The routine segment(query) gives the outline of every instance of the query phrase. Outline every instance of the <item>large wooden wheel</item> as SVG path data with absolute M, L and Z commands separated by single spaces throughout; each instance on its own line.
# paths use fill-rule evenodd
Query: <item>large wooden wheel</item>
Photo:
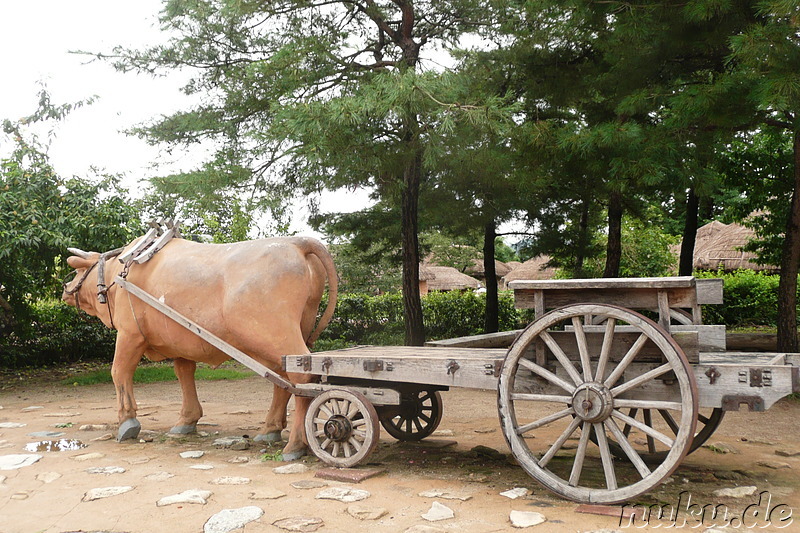
M 539 318 L 522 333 L 510 348 L 501 370 L 498 391 L 498 408 L 503 433 L 515 458 L 532 477 L 560 496 L 583 503 L 615 503 L 624 501 L 651 490 L 670 475 L 686 454 L 694 436 L 697 417 L 697 387 L 687 359 L 675 341 L 654 322 L 635 312 L 615 306 L 598 304 L 579 304 L 560 308 Z M 600 316 L 606 318 L 604 332 L 590 342 L 583 325 L 587 316 Z M 661 420 L 644 423 L 627 415 L 629 409 L 668 413 L 673 425 Z M 657 465 L 647 464 L 643 458 L 652 442 L 656 452 L 666 452 Z M 611 447 L 620 447 L 627 461 L 615 461 Z M 625 325 L 626 334 L 617 332 L 617 327 Z
M 354 466 L 366 458 L 376 448 L 379 438 L 379 427 L 378 416 L 373 405 L 361 393 L 340 389 L 335 389 L 324 392 L 312 401 L 306 414 L 305 428 L 309 446 L 314 454 L 325 463 L 342 468 Z
M 378 412 L 381 424 L 390 435 L 401 441 L 419 441 L 432 434 L 440 424 L 443 412 L 443 404 L 440 392 L 435 390 L 421 389 L 401 393 L 400 404 L 396 406 L 384 406 L 379 408 Z

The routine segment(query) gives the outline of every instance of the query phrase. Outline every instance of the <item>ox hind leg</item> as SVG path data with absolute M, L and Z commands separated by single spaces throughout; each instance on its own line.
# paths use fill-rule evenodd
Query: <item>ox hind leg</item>
M 291 394 L 286 390 L 274 384 L 273 391 L 272 402 L 261 431 L 261 432 L 253 438 L 257 442 L 278 442 L 282 440 L 281 431 L 287 427 L 287 407 Z
M 144 353 L 144 346 L 141 341 L 130 337 L 120 332 L 117 336 L 114 357 L 111 370 L 112 379 L 115 387 L 117 398 L 119 428 L 116 440 L 121 441 L 138 437 L 141 426 L 136 418 L 137 406 L 134 394 L 133 381 L 134 372 Z
M 195 378 L 196 362 L 182 358 L 178 358 L 174 360 L 174 370 L 180 384 L 182 393 L 182 404 L 179 421 L 170 429 L 169 434 L 190 434 L 196 432 L 197 423 L 203 415 L 203 411 L 197 393 Z
M 308 449 L 308 442 L 304 426 L 306 414 L 312 398 L 308 397 L 295 396 L 295 410 L 291 423 L 289 439 L 282 452 L 283 460 L 288 461 L 296 460 L 306 454 Z M 290 373 L 286 376 L 294 384 L 309 383 L 318 378 L 314 375 L 301 373 Z

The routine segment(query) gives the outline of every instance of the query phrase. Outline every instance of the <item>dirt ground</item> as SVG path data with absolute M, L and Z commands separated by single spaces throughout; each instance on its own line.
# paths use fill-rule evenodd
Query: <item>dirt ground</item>
M 139 385 L 136 392 L 144 436 L 151 435 L 152 442 L 95 440 L 115 431 L 115 399 L 112 385 L 73 387 L 51 384 L 22 385 L 0 392 L 0 423 L 23 423 L 24 427 L 0 428 L 0 456 L 29 453 L 24 448 L 41 441 L 67 439 L 87 445 L 81 449 L 36 452 L 43 458 L 31 466 L 0 472 L 0 533 L 97 531 L 157 533 L 201 532 L 209 518 L 222 510 L 256 506 L 265 514 L 238 531 L 255 532 L 282 532 L 274 523 L 288 517 L 320 518 L 324 524 L 319 532 L 430 532 L 443 531 L 484 532 L 517 531 L 508 520 L 512 511 L 540 511 L 548 521 L 527 530 L 578 532 L 620 528 L 619 506 L 608 508 L 614 516 L 580 513 L 578 505 L 551 495 L 512 461 L 498 424 L 495 391 L 453 390 L 444 393 L 444 416 L 437 434 L 424 444 L 399 443 L 385 433 L 367 468 L 383 468 L 386 472 L 357 484 L 321 480 L 314 475 L 326 466 L 311 456 L 302 461 L 310 470 L 297 474 L 276 474 L 273 469 L 286 463 L 263 460 L 263 445 L 256 444 L 244 451 L 212 446 L 218 437 L 254 435 L 269 403 L 272 387 L 257 377 L 238 381 L 200 382 L 198 386 L 205 413 L 200 435 L 172 439 L 165 435 L 178 416 L 180 397 L 177 382 Z M 800 512 L 800 456 L 785 456 L 800 451 L 800 401 L 784 399 L 765 413 L 730 412 L 710 440 L 715 450 L 703 448 L 687 458 L 667 483 L 637 500 L 637 504 L 678 503 L 681 493 L 691 494 L 694 502 L 724 504 L 735 514 L 758 502 L 758 492 L 768 491 L 771 506 Z M 323 487 L 303 488 L 299 481 L 364 489 L 372 495 L 357 505 L 386 509 L 386 514 L 374 520 L 361 520 L 347 512 L 352 504 L 314 498 Z M 155 505 L 159 499 L 191 489 L 209 490 L 213 493 L 206 504 Z M 757 486 L 756 496 L 736 499 L 713 496 L 713 490 L 746 485 Z M 133 486 L 128 493 L 92 501 L 83 501 L 90 488 Z M 431 523 L 422 517 L 436 501 L 454 510 L 454 518 Z M 432 488 L 472 497 L 466 501 L 419 496 Z M 530 489 L 526 497 L 513 500 L 499 494 L 516 486 Z M 94 467 L 124 467 L 124 473 L 104 474 L 86 472 Z M 41 431 L 62 431 L 66 435 L 53 439 L 28 436 Z M 185 459 L 178 454 L 194 449 L 206 452 L 200 459 Z M 217 484 L 224 477 L 248 478 L 247 484 Z M 748 524 L 758 531 L 782 530 L 761 522 Z M 702 532 L 711 525 L 708 521 L 686 525 Z M 286 495 L 266 500 L 268 489 L 277 489 Z M 799 515 L 784 531 L 800 531 Z M 80 426 L 109 424 L 107 429 L 80 430 Z M 474 447 L 481 445 L 502 452 L 495 455 Z M 726 446 L 736 453 L 719 453 Z M 189 467 L 206 464 L 205 471 Z M 746 530 L 729 527 L 725 531 Z

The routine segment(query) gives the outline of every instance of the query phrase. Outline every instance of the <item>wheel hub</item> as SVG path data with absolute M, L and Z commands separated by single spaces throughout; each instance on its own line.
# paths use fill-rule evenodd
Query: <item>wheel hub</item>
M 352 426 L 350 420 L 341 415 L 333 415 L 324 425 L 324 432 L 326 437 L 334 441 L 340 442 L 348 440 L 352 431 Z
M 611 414 L 613 410 L 613 397 L 609 389 L 601 383 L 588 382 L 579 386 L 573 394 L 572 406 L 577 417 L 589 423 L 598 423 L 607 419 Z

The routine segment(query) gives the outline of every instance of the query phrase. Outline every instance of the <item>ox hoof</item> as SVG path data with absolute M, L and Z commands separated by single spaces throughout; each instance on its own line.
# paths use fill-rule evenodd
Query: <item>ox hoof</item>
M 302 449 L 289 452 L 282 453 L 282 461 L 289 462 L 298 460 L 309 453 L 307 448 L 302 448 Z
M 272 443 L 282 441 L 281 431 L 274 431 L 268 433 L 258 434 L 252 439 L 256 442 Z
M 173 427 L 169 430 L 169 434 L 178 435 L 185 435 L 192 434 L 196 433 L 197 429 L 196 424 L 190 424 L 188 425 L 178 425 Z
M 117 440 L 119 442 L 129 439 L 134 439 L 138 437 L 141 428 L 141 424 L 139 423 L 137 419 L 128 419 L 121 423 L 118 431 Z

